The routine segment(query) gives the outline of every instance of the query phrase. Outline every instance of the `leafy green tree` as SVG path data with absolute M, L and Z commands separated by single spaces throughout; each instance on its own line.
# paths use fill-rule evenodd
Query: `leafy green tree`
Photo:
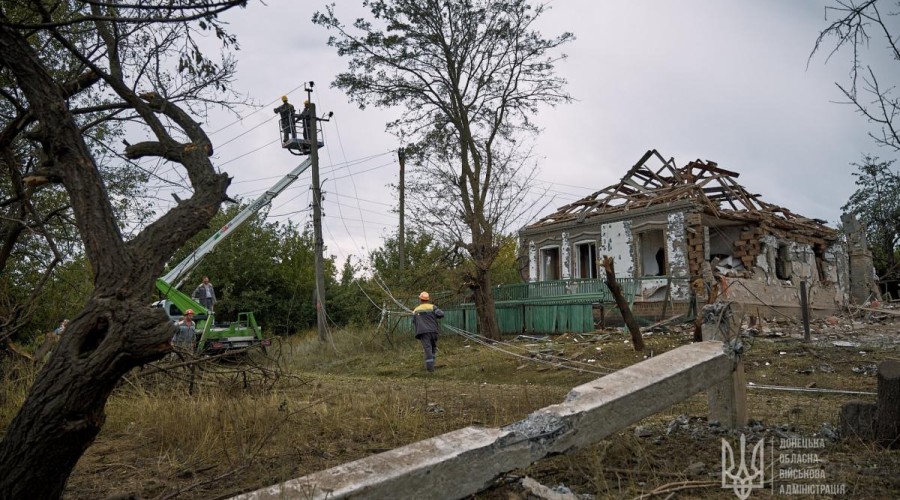
M 301 231 L 295 224 L 280 227 L 280 247 L 276 255 L 278 276 L 274 282 L 279 284 L 276 299 L 280 302 L 278 320 L 270 323 L 283 330 L 290 332 L 315 326 L 318 322 L 315 306 L 315 237 L 309 229 Z M 329 300 L 329 291 L 335 284 L 335 258 L 323 255 L 323 271 L 326 290 L 326 300 Z M 328 306 L 326 301 L 326 312 Z
M 76 229 L 89 268 L 93 288 L 30 389 L 19 411 L 6 428 L 0 446 L 0 498 L 59 498 L 75 464 L 100 431 L 105 419 L 105 403 L 123 375 L 133 368 L 161 358 L 171 350 L 172 325 L 161 310 L 147 307 L 156 280 L 168 259 L 186 241 L 206 226 L 226 197 L 229 175 L 217 172 L 210 159 L 213 143 L 190 112 L 214 102 L 228 102 L 233 59 L 212 62 L 192 40 L 197 31 L 213 32 L 227 48 L 234 43 L 216 16 L 225 10 L 245 4 L 247 0 L 196 0 L 188 2 L 3 2 L 0 6 L 0 96 L 6 103 L 0 151 L 12 198 L 4 201 L 25 224 L 43 224 L 48 214 L 34 210 L 30 192 L 52 184 L 71 208 L 69 229 Z M 96 124 L 104 120 L 128 121 L 143 141 L 125 145 L 122 154 L 130 160 L 160 159 L 184 175 L 194 194 L 128 239 L 124 236 L 114 207 L 121 201 L 110 192 L 100 151 L 91 145 Z M 20 224 L 2 228 L 2 258 L 7 259 L 26 231 Z M 65 256 L 43 230 L 53 260 L 61 261 Z M 89 109 L 79 109 L 78 95 L 91 95 Z M 78 116 L 93 111 L 102 115 L 83 123 Z M 73 62 L 60 72 L 59 61 Z
M 499 242 L 499 252 L 491 270 L 493 282 L 497 285 L 522 283 L 522 263 L 518 251 L 518 239 L 512 235 L 503 235 L 498 238 Z
M 900 175 L 892 169 L 893 161 L 880 161 L 877 157 L 865 156 L 862 162 L 853 164 L 859 171 L 854 174 L 857 189 L 841 209 L 854 214 L 865 225 L 868 244 L 873 254 L 876 272 L 882 279 L 891 280 L 900 279 L 900 269 L 898 269 L 897 250 L 900 239 Z
M 461 275 L 461 267 L 465 259 L 457 249 L 436 240 L 433 236 L 410 229 L 406 231 L 405 248 L 405 264 L 401 271 L 398 240 L 397 236 L 386 238 L 382 247 L 371 252 L 369 256 L 370 266 L 375 277 L 386 286 L 388 290 L 382 290 L 380 296 L 389 291 L 398 299 L 409 300 L 423 290 L 432 292 L 445 291 L 460 293 L 460 285 L 463 281 Z M 390 303 L 391 297 L 383 297 Z
M 410 189 L 411 212 L 419 215 L 412 221 L 422 232 L 441 232 L 446 243 L 466 250 L 472 263 L 466 281 L 474 296 L 481 334 L 499 339 L 491 290 L 491 269 L 499 251 L 497 237 L 516 215 L 531 177 L 524 161 L 529 152 L 518 149 L 524 136 L 537 130 L 531 119 L 541 107 L 571 100 L 564 90 L 565 81 L 554 74 L 555 63 L 564 56 L 554 54 L 555 50 L 574 38 L 568 32 L 554 38 L 545 38 L 534 27 L 545 10 L 545 5 L 532 6 L 525 0 L 373 0 L 365 3 L 371 11 L 371 19 L 358 19 L 352 27 L 341 24 L 332 6 L 314 15 L 313 22 L 333 32 L 328 43 L 349 60 L 349 71 L 339 74 L 332 85 L 343 90 L 361 107 L 371 105 L 402 108 L 402 117 L 387 126 L 405 143 L 409 143 L 422 168 L 409 178 L 422 178 L 422 185 Z
M 301 230 L 293 223 L 266 222 L 266 212 L 258 212 L 238 228 L 197 266 L 181 287 L 182 291 L 190 295 L 203 276 L 208 276 L 215 287 L 218 300 L 216 310 L 218 320 L 234 319 L 239 312 L 251 311 L 268 332 L 280 334 L 291 333 L 315 324 L 316 316 L 314 300 L 314 242 L 311 232 Z M 172 258 L 171 263 L 180 262 L 238 214 L 247 205 L 231 205 L 216 215 L 210 223 L 210 228 L 197 234 Z M 326 289 L 336 286 L 334 258 L 325 258 L 324 262 Z
M 372 297 L 377 297 L 381 295 L 376 293 L 374 285 L 368 280 L 358 276 L 359 270 L 348 257 L 342 266 L 339 282 L 329 290 L 327 308 L 330 317 L 337 325 L 349 325 L 366 326 L 378 321 L 379 317 L 379 309 L 372 301 Z

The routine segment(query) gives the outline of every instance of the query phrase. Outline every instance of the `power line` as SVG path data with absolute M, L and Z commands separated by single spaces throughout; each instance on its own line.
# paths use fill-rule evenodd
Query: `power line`
M 233 162 L 237 160 L 259 151 L 260 150 L 273 144 L 281 140 L 277 137 L 276 139 L 254 149 L 246 153 L 242 154 L 227 161 L 218 164 L 217 166 L 220 167 Z
M 236 124 L 266 108 L 280 101 L 280 97 L 267 104 L 261 106 L 246 115 L 239 116 L 237 119 L 229 123 L 221 128 L 214 131 L 208 134 L 210 136 L 218 133 Z M 296 91 L 303 87 L 304 83 L 302 83 L 295 87 L 283 95 L 291 95 Z

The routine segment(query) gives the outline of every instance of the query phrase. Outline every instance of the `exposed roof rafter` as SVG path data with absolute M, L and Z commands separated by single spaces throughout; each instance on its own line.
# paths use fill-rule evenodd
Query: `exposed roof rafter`
M 572 221 L 582 222 L 588 218 L 618 213 L 624 210 L 641 208 L 681 200 L 693 201 L 704 212 L 717 217 L 765 223 L 780 230 L 794 231 L 827 239 L 835 239 L 837 231 L 824 225 L 825 221 L 800 216 L 785 208 L 761 201 L 759 194 L 751 194 L 736 181 L 739 173 L 720 168 L 716 163 L 711 161 L 695 160 L 680 168 L 675 165 L 674 157 L 666 161 L 655 149 L 647 151 L 641 158 L 622 178 L 619 183 L 600 190 L 584 198 L 559 208 L 556 212 L 545 217 L 530 225 L 526 229 L 538 228 L 561 222 Z

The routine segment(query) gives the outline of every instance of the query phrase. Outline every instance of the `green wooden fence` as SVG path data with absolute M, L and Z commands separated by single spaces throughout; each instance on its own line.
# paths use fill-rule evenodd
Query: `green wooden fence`
M 501 285 L 493 290 L 497 323 L 501 334 L 533 333 L 538 334 L 571 332 L 580 333 L 594 331 L 593 304 L 614 303 L 613 298 L 604 281 L 599 279 L 577 279 Z M 474 304 L 462 297 L 439 293 L 432 294 L 434 303 L 444 311 L 443 325 L 471 332 L 476 332 L 477 320 Z M 411 324 L 408 313 L 401 311 L 390 311 L 387 317 L 389 328 L 400 333 L 411 333 Z M 639 285 L 639 279 L 620 278 L 618 281 L 631 304 Z M 406 305 L 411 309 L 416 306 L 412 301 Z

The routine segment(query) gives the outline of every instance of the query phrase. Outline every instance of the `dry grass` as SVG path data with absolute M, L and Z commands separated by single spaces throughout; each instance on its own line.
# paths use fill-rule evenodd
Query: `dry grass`
M 346 330 L 334 332 L 334 346 L 320 344 L 312 333 L 295 337 L 269 352 L 266 362 L 280 369 L 280 378 L 253 376 L 228 363 L 196 372 L 194 394 L 188 394 L 189 371 L 181 367 L 176 376 L 131 374 L 107 404 L 108 421 L 97 440 L 80 461 L 68 484 L 66 498 L 102 498 L 120 494 L 144 498 L 218 498 L 285 480 L 469 425 L 500 426 L 515 422 L 536 409 L 561 401 L 570 388 L 599 376 L 526 361 L 452 336 L 441 336 L 437 372 L 431 376 L 423 371 L 420 347 L 413 338 L 388 337 L 382 332 Z M 638 438 L 633 427 L 576 453 L 544 460 L 522 472 L 550 486 L 562 483 L 579 492 L 606 498 L 632 498 L 669 483 L 698 481 L 676 498 L 729 498 L 732 493 L 699 484 L 719 480 L 720 434 L 710 431 L 705 421 L 706 397 L 699 395 L 639 423 L 650 435 Z M 803 387 L 813 382 L 819 387 L 875 391 L 875 376 L 853 370 L 899 355 L 895 342 L 849 349 L 835 348 L 825 336 L 809 346 L 790 336 L 791 325 L 780 327 L 788 336 L 757 339 L 746 357 L 748 380 L 761 384 Z M 634 353 L 622 333 L 558 337 L 551 343 L 527 339 L 515 342 L 521 348 L 580 360 L 595 370 L 620 368 L 689 342 L 689 330 L 676 329 L 647 337 L 648 353 Z M 898 497 L 899 454 L 851 440 L 831 442 L 822 454 L 828 461 L 829 481 L 848 483 L 853 498 Z M 750 413 L 768 429 L 781 428 L 807 437 L 816 434 L 826 422 L 836 425 L 840 404 L 860 396 L 749 390 Z M 34 370 L 24 367 L 8 371 L 0 393 L 0 425 L 5 426 L 22 400 Z M 666 433 L 672 421 L 683 414 L 691 418 L 687 427 Z M 509 488 L 503 487 L 478 495 L 484 498 L 507 498 Z M 872 325 L 896 337 L 895 325 Z

